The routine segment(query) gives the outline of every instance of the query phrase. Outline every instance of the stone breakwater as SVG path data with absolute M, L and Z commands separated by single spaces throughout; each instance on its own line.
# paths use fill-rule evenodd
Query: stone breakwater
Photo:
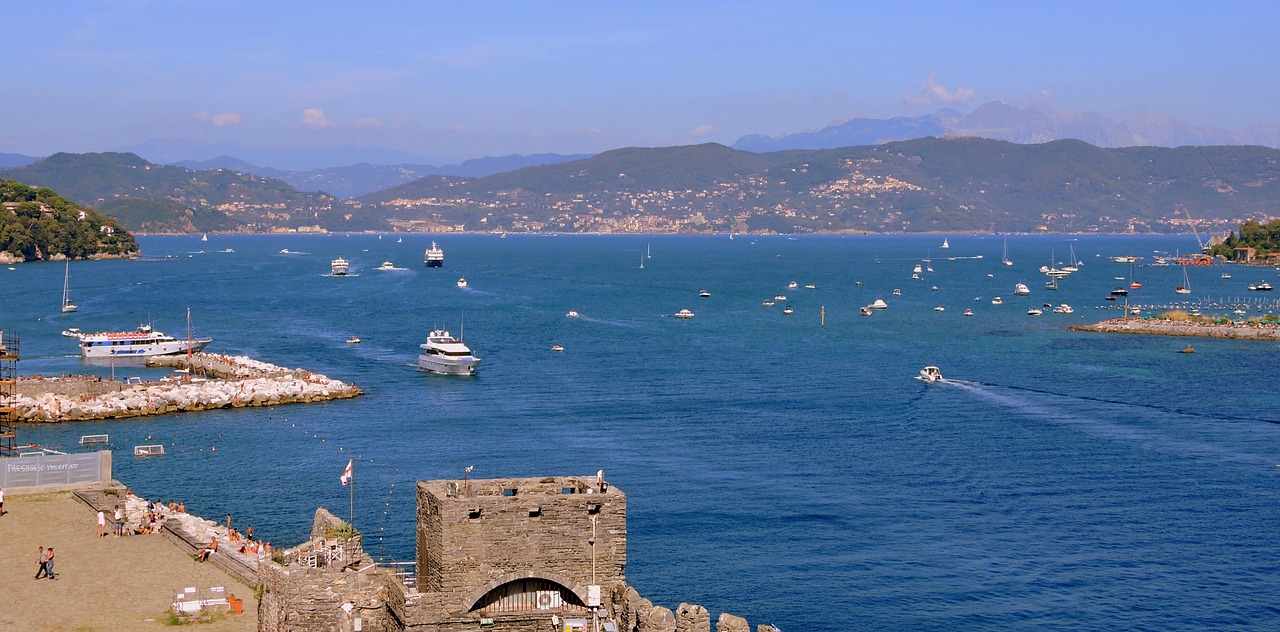
M 31 384 L 40 384 L 41 380 L 24 380 L 24 389 L 16 396 L 14 405 L 20 422 L 51 422 L 111 419 L 236 407 L 274 406 L 279 404 L 316 402 L 356 397 L 364 392 L 356 386 L 302 369 L 291 370 L 248 358 L 210 355 L 202 361 L 210 374 L 227 375 L 226 379 L 206 379 L 187 376 L 134 385 L 101 393 L 85 392 L 79 395 L 69 395 L 64 380 L 48 381 L 49 385 L 64 384 L 38 393 L 28 393 Z M 216 364 L 218 371 L 208 370 Z
M 1132 319 L 1118 318 L 1091 325 L 1072 326 L 1070 330 L 1077 331 L 1196 337 L 1254 340 L 1280 341 L 1280 326 L 1271 324 L 1249 323 L 1210 323 L 1165 319 Z

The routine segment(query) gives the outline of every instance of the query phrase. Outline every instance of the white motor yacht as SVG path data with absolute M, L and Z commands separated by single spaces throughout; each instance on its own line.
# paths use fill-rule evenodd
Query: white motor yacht
M 1030 293 L 1029 287 L 1023 283 L 1016 283 L 1014 293 L 1017 295 L 1029 295 Z
M 1043 314 L 1043 310 L 1039 308 L 1030 308 L 1026 313 L 1030 316 L 1040 316 Z
M 919 380 L 930 383 L 934 383 L 943 381 L 943 378 L 938 367 L 930 365 L 923 368 L 917 377 Z
M 888 305 L 883 299 L 877 297 L 868 307 L 871 309 L 887 309 Z
M 394 270 L 396 269 L 393 262 L 388 261 L 384 261 L 377 269 L 379 270 L 386 271 Z
M 682 309 L 677 312 L 674 315 L 675 318 L 686 319 L 691 319 L 695 316 L 693 312 L 687 309 Z
M 1002 297 L 998 296 L 996 296 L 990 301 L 994 305 L 999 305 L 1003 304 L 1003 302 Z
M 433 373 L 470 376 L 475 374 L 481 359 L 474 356 L 469 348 L 459 339 L 453 337 L 447 330 L 433 330 L 428 336 L 426 342 L 419 346 L 423 351 L 418 358 L 419 367 Z

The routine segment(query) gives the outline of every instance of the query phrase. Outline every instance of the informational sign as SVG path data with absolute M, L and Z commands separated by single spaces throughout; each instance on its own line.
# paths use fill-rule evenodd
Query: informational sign
M 91 453 L 73 454 L 40 454 L 6 458 L 0 458 L 0 487 L 9 488 L 54 486 L 103 482 L 103 459 L 109 459 L 110 453 L 105 451 Z M 106 478 L 111 478 L 108 472 Z

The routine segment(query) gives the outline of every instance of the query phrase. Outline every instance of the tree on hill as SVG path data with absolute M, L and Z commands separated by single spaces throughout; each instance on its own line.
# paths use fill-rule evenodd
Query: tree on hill
M 48 260 L 58 255 L 74 259 L 105 255 L 114 256 L 131 256 L 139 253 L 139 247 L 131 234 L 114 219 L 106 216 L 91 208 L 82 208 L 49 189 L 30 187 L 14 180 L 0 180 L 0 251 L 29 260 Z

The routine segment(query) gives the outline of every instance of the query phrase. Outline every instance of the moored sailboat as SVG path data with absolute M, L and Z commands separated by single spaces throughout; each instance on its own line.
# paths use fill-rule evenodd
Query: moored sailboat
M 66 264 L 66 270 L 64 276 L 64 288 L 61 309 L 62 313 L 69 313 L 78 311 L 78 306 L 71 302 L 69 295 L 69 260 Z

